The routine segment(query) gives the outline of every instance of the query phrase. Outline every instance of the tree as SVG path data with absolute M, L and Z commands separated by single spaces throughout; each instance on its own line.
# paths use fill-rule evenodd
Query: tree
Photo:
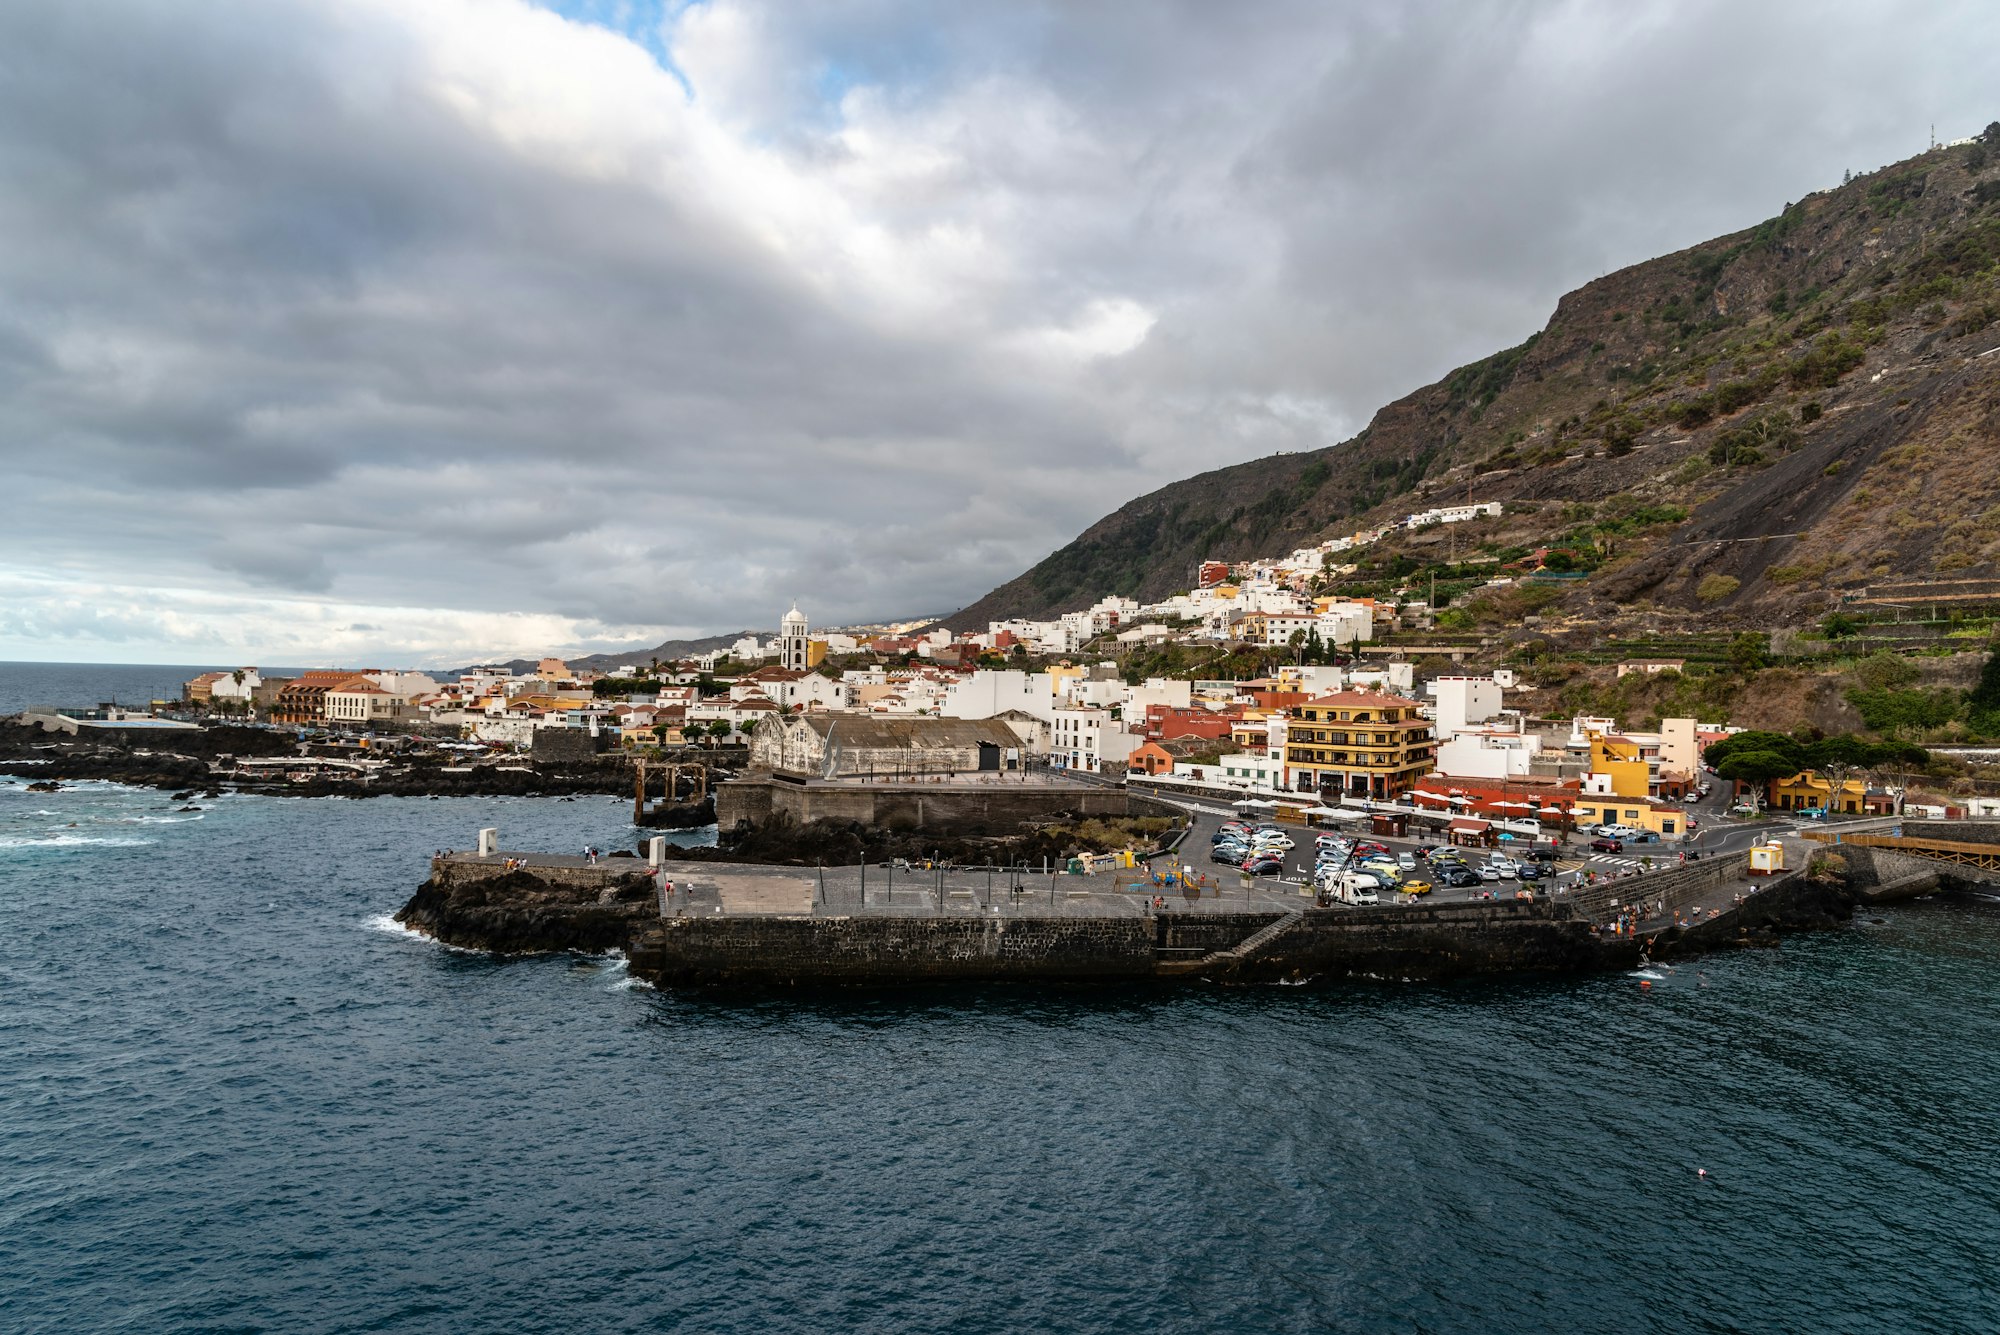
M 1728 651 L 1730 663 L 1740 671 L 1748 672 L 1770 666 L 1768 638 L 1762 633 L 1745 631 L 1734 638 Z
M 1990 653 L 1982 668 L 1978 682 L 1968 694 L 1967 701 L 1970 721 L 1974 729 L 1983 734 L 1991 734 L 2000 730 L 2000 648 Z
M 1719 773 L 1725 764 L 1739 756 L 1757 754 L 1774 754 L 1783 756 L 1790 768 L 1786 773 L 1795 773 L 1809 766 L 1803 743 L 1787 734 L 1764 730 L 1746 730 L 1718 740 L 1707 747 L 1703 757 L 1705 763 L 1716 767 Z
M 1856 618 L 1840 612 L 1835 612 L 1823 619 L 1821 627 L 1823 635 L 1830 640 L 1848 638 L 1858 634 L 1861 624 Z
M 1776 751 L 1747 751 L 1737 753 L 1715 768 L 1719 776 L 1730 781 L 1750 784 L 1760 790 L 1770 782 L 1797 774 L 1803 768 L 1795 763 L 1792 757 Z

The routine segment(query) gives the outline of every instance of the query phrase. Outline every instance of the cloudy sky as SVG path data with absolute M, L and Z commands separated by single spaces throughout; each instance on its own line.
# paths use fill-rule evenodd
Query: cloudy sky
M 456 663 L 498 654 L 596 649 L 774 622 L 794 595 L 820 624 L 950 611 L 1014 574 L 1132 496 L 1205 467 L 1344 439 L 1382 403 L 1540 327 L 1560 293 L 1603 272 L 1761 220 L 1804 193 L 2000 118 L 2000 13 L 1989 4 L 1381 2 L 1109 4 L 559 0 L 14 0 L 0 30 L 0 659 Z

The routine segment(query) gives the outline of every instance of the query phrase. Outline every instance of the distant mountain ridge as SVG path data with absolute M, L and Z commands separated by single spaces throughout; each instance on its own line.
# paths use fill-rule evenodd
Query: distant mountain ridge
M 671 640 L 648 649 L 640 649 L 619 653 L 604 653 L 565 659 L 565 663 L 572 669 L 602 672 L 617 666 L 646 664 L 655 659 L 665 662 L 688 657 L 727 647 L 743 637 L 755 633 L 745 630 L 726 634 L 691 639 Z M 532 671 L 541 660 L 534 658 L 519 658 L 492 666 L 505 666 L 517 674 Z M 462 668 L 447 674 L 454 676 L 466 670 Z
M 1353 439 L 1319 450 L 1252 460 L 1167 485 L 1127 503 L 1035 566 L 944 621 L 951 628 L 980 628 L 993 619 L 1052 616 L 1112 593 L 1154 600 L 1191 586 L 1198 561 L 1269 557 L 1434 504 L 1478 498 L 1557 516 L 1612 500 L 1686 510 L 1684 523 L 1643 536 L 1571 592 L 1570 603 L 1754 621 L 1805 617 L 1869 581 L 2000 576 L 2000 142 L 1999 122 L 1972 143 L 1934 150 L 1798 202 L 1758 226 L 1604 276 L 1563 297 L 1540 333 L 1384 406 Z

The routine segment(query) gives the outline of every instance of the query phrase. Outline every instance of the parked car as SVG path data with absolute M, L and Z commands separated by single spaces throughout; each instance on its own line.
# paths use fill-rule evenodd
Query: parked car
M 1439 846 L 1434 844 L 1421 844 L 1416 847 L 1415 852 L 1418 857 L 1424 858 L 1428 858 L 1438 850 Z
M 1492 865 L 1479 868 L 1477 874 L 1479 879 L 1484 882 L 1496 882 L 1502 879 L 1500 871 Z
M 1438 875 L 1437 879 L 1447 886 L 1453 888 L 1462 888 L 1480 885 L 1480 877 L 1469 870 L 1461 867 L 1452 867 Z
M 1729 814 L 1734 815 L 1748 816 L 1756 814 L 1756 809 L 1752 805 L 1744 803 L 1737 803 L 1728 808 Z
M 1599 837 L 1591 840 L 1589 846 L 1593 851 L 1611 853 L 1620 853 L 1624 851 L 1623 843 L 1616 838 L 1606 837 Z
M 1550 878 L 1553 874 L 1549 868 L 1538 862 L 1532 861 L 1523 865 L 1518 872 L 1518 880 L 1527 881 Z
M 1282 860 L 1274 857 L 1253 857 L 1243 863 L 1242 870 L 1251 875 L 1260 876 L 1274 876 L 1279 874 L 1285 869 Z
M 1511 859 L 1502 859 L 1489 862 L 1488 866 L 1502 878 L 1515 879 L 1519 877 L 1522 867 Z
M 1406 871 L 1415 870 L 1416 862 L 1414 855 L 1408 851 L 1397 854 L 1396 860 L 1400 868 Z
M 1536 862 L 1553 862 L 1557 860 L 1559 852 L 1553 847 L 1536 847 L 1529 850 L 1528 856 Z
M 1386 845 L 1373 841 L 1360 841 L 1355 845 L 1357 852 L 1367 853 L 1371 852 L 1376 853 L 1388 854 L 1392 852 Z
M 1240 866 L 1243 857 L 1247 855 L 1247 850 L 1238 850 L 1222 847 L 1217 847 L 1211 851 L 1211 861 L 1223 865 Z

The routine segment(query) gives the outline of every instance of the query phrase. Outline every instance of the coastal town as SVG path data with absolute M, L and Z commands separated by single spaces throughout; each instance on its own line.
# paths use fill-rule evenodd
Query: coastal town
M 202 760 L 158 773 L 71 769 L 213 795 L 224 787 L 321 795 L 630 794 L 635 827 L 714 830 L 708 849 L 642 837 L 657 914 L 946 915 L 955 908 L 1068 920 L 1185 908 L 1220 913 L 1246 939 L 1302 894 L 1323 909 L 1401 908 L 1458 914 L 1505 901 L 1526 912 L 1524 958 L 1602 960 L 1567 934 L 1580 926 L 1592 942 L 1698 929 L 1751 899 L 1818 922 L 1830 909 L 1763 892 L 1842 864 L 1812 843 L 1823 828 L 1899 842 L 1904 819 L 1950 823 L 2000 814 L 2000 792 L 1983 781 L 1940 784 L 1931 753 L 1905 741 L 1773 732 L 1691 712 L 1549 711 L 1542 666 L 1499 639 L 1441 636 L 1433 598 L 1408 578 L 1388 592 L 1355 593 L 1356 549 L 1462 524 L 1490 538 L 1503 506 L 1468 502 L 1259 561 L 1200 561 L 1187 588 L 1153 604 L 1113 595 L 1047 620 L 1009 619 L 958 631 L 934 622 L 823 629 L 794 602 L 774 629 L 672 658 L 649 653 L 587 667 L 552 657 L 438 673 L 376 668 L 204 672 L 149 707 L 36 708 L 19 721 L 75 751 L 121 747 L 155 765 L 180 736 L 209 732 Z M 474 851 L 442 855 L 410 921 L 458 943 L 633 945 L 654 919 L 631 916 L 630 864 L 576 865 L 486 830 Z M 532 897 L 577 879 L 628 906 L 611 921 L 523 939 L 488 922 L 486 879 L 498 874 Z M 1691 668 L 1683 659 L 1632 656 L 1598 669 L 1616 683 L 1666 685 Z M 1488 589 L 1544 576 L 1555 547 L 1509 565 L 1489 555 Z M 1026 895 L 1023 875 L 1111 875 L 1107 885 Z M 1901 894 L 1924 882 L 1905 865 L 1886 878 Z M 909 901 L 915 867 L 935 869 L 935 884 Z M 771 865 L 817 865 L 814 880 L 771 873 Z M 955 878 L 984 866 L 984 897 Z M 1013 891 L 997 903 L 990 885 L 1002 868 Z
M 180 699 L 131 708 L 31 710 L 24 720 L 53 731 L 108 736 L 232 720 L 297 735 L 299 756 L 239 760 L 237 775 L 367 784 L 414 750 L 446 753 L 457 771 L 702 752 L 725 774 L 785 772 L 832 778 L 863 721 L 903 721 L 892 741 L 866 748 L 871 776 L 945 778 L 959 766 L 1115 782 L 1162 798 L 1256 804 L 1295 818 L 1366 822 L 1376 833 L 1491 845 L 1596 831 L 1620 869 L 1691 843 L 1702 827 L 1698 803 L 1724 786 L 1713 812 L 1867 816 L 1988 814 L 2000 800 L 1911 790 L 1907 763 L 1717 773 L 1707 749 L 1745 730 L 1684 715 L 1638 721 L 1583 713 L 1539 718 L 1518 703 L 1524 684 L 1513 666 L 1472 667 L 1435 655 L 1415 661 L 1406 639 L 1431 631 L 1437 614 L 1427 597 L 1347 596 L 1327 589 L 1354 569 L 1352 554 L 1391 536 L 1499 518 L 1499 502 L 1428 509 L 1265 560 L 1200 562 L 1187 589 L 1152 604 L 1113 595 L 1048 620 L 1010 619 L 955 632 L 930 623 L 818 631 L 795 603 L 768 637 L 751 636 L 670 662 L 648 657 L 589 671 L 549 657 L 527 667 L 482 664 L 453 673 L 367 668 L 267 674 L 254 667 L 204 673 L 185 682 Z M 987 724 L 979 749 L 962 750 L 937 740 L 969 723 Z M 1677 672 L 1678 661 L 1621 661 L 1616 674 Z M 1187 665 L 1155 675 L 1142 668 L 1171 652 Z
M 1543 719 L 1508 701 L 1524 684 L 1509 665 L 1482 670 L 1384 645 L 1385 632 L 1429 629 L 1436 616 L 1425 598 L 1347 597 L 1322 590 L 1350 566 L 1342 558 L 1391 534 L 1498 517 L 1497 502 L 1431 509 L 1267 560 L 1201 562 L 1189 588 L 1155 604 L 1114 596 L 1046 621 L 1012 619 L 957 633 L 931 624 L 817 631 L 796 604 L 767 639 L 754 636 L 675 661 L 635 660 L 593 672 L 547 657 L 527 669 L 485 664 L 450 674 L 374 669 L 315 669 L 280 677 L 248 667 L 191 678 L 178 701 L 155 701 L 147 710 L 46 710 L 42 726 L 67 731 L 172 727 L 206 719 L 240 720 L 296 731 L 321 758 L 300 771 L 363 782 L 410 745 L 447 747 L 467 764 L 712 750 L 748 770 L 798 769 L 802 736 L 842 721 L 908 719 L 903 745 L 874 755 L 885 773 L 926 774 L 945 763 L 926 753 L 923 728 L 991 721 L 997 765 L 1118 781 L 1160 795 L 1257 802 L 1372 822 L 1386 834 L 1423 829 L 1486 843 L 1613 825 L 1640 843 L 1679 844 L 1700 829 L 1692 805 L 1721 782 L 1737 810 L 1865 815 L 1982 813 L 2000 802 L 1906 791 L 1908 775 L 1850 765 L 1718 780 L 1704 753 L 1742 728 L 1685 716 L 1641 721 L 1585 714 Z M 1188 669 L 1144 676 L 1135 667 L 1168 648 L 1196 656 Z M 1677 661 L 1620 662 L 1617 674 L 1677 671 Z M 1242 672 L 1246 650 L 1257 676 L 1205 674 L 1204 660 Z

